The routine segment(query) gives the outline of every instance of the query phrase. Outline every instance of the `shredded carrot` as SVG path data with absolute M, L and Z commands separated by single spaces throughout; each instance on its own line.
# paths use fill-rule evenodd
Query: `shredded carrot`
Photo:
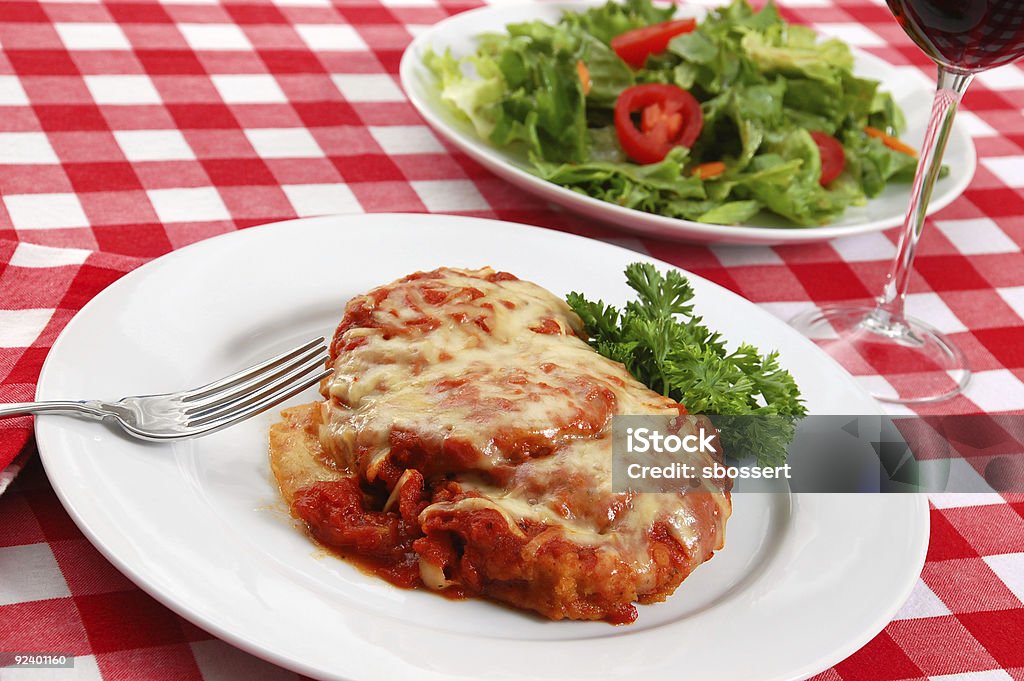
M 693 169 L 692 175 L 698 177 L 703 180 L 715 178 L 719 176 L 725 172 L 727 166 L 722 162 L 717 161 L 700 164 Z
M 592 84 L 589 70 L 582 60 L 578 60 L 576 66 L 579 78 L 581 83 L 584 96 L 588 95 L 591 89 Z
M 917 150 L 898 139 L 889 135 L 883 131 L 869 126 L 864 128 L 865 133 L 872 137 L 878 138 L 889 148 L 895 151 L 903 153 L 915 157 L 919 156 Z

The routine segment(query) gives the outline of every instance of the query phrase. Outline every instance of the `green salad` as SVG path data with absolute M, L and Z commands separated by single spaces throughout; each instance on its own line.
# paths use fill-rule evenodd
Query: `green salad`
M 435 76 L 441 100 L 490 144 L 522 153 L 533 173 L 546 180 L 611 203 L 665 216 L 718 224 L 739 224 L 763 211 L 781 216 L 790 226 L 809 227 L 833 221 L 846 210 L 880 193 L 888 182 L 912 180 L 917 153 L 897 139 L 905 120 L 889 93 L 880 91 L 878 82 L 854 76 L 850 49 L 838 39 L 822 40 L 809 28 L 784 22 L 771 2 L 757 12 L 743 0 L 711 12 L 704 20 L 673 19 L 675 7 L 659 8 L 647 0 L 628 0 L 562 16 L 557 25 L 538 21 L 508 25 L 505 32 L 478 35 L 476 53 L 462 57 L 428 51 L 424 63 Z

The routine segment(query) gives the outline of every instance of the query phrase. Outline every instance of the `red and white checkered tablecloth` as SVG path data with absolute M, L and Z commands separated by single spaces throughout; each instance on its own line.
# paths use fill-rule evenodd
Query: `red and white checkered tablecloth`
M 714 280 L 785 318 L 815 303 L 868 298 L 878 290 L 893 254 L 895 233 L 875 234 L 816 245 L 768 248 L 702 247 L 640 239 L 561 213 L 503 183 L 438 140 L 406 101 L 395 76 L 403 47 L 422 28 L 478 3 L 471 0 L 0 0 L 0 402 L 30 400 L 47 349 L 73 314 L 110 282 L 153 257 L 203 238 L 261 223 L 302 216 L 357 211 L 421 211 L 469 214 L 537 224 L 610 240 L 648 253 Z M 0 498 L 0 652 L 64 652 L 78 656 L 73 670 L 0 670 L 1 679 L 275 679 L 295 676 L 234 649 L 176 616 L 132 585 L 91 547 L 64 512 L 35 459 L 28 418 L 0 422 L 0 489 L 24 466 L 25 470 Z M 976 375 L 965 395 L 933 409 L 958 413 L 1024 411 L 1024 71 L 1014 65 L 978 77 L 959 116 L 973 135 L 981 162 L 965 195 L 931 220 L 918 253 L 908 308 L 952 335 L 966 351 Z M 931 542 L 926 565 L 912 597 L 886 629 L 859 652 L 816 678 L 823 680 L 876 681 L 925 678 L 964 681 L 1024 680 L 1024 497 L 992 494 L 933 496 Z M 882 2 L 870 0 L 791 0 L 784 5 L 785 15 L 875 53 L 901 68 L 924 68 L 928 63 L 897 26 Z

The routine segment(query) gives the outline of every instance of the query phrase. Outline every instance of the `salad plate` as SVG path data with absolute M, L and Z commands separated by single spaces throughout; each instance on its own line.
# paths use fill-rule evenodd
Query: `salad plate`
M 806 678 L 853 653 L 883 628 L 909 594 L 923 565 L 928 536 L 927 501 L 920 495 L 736 494 L 725 549 L 691 575 L 667 602 L 643 607 L 633 625 L 545 620 L 483 601 L 451 601 L 427 592 L 399 590 L 313 547 L 279 500 L 267 463 L 267 429 L 277 418 L 275 410 L 208 437 L 165 444 L 136 442 L 98 423 L 44 415 L 36 420 L 37 442 L 47 474 L 70 516 L 100 551 L 141 588 L 198 626 L 253 654 L 314 678 L 377 681 L 405 678 L 487 681 L 645 678 L 650 680 L 783 681 Z M 330 335 L 349 297 L 411 272 L 445 266 L 493 266 L 538 283 L 561 297 L 573 289 L 618 305 L 632 296 L 621 275 L 626 265 L 639 259 L 666 270 L 670 265 L 603 242 L 522 225 L 453 216 L 378 214 L 315 218 L 257 227 L 209 239 L 166 255 L 118 280 L 85 306 L 56 341 L 40 376 L 37 398 L 103 397 L 178 389 L 235 370 L 313 335 Z M 733 344 L 747 338 L 780 351 L 780 363 L 793 373 L 813 413 L 878 414 L 879 406 L 830 358 L 771 314 L 708 280 L 690 274 L 697 312 Z M 313 390 L 292 400 L 295 405 L 315 398 Z
M 400 67 L 401 85 L 420 114 L 443 138 L 506 181 L 546 201 L 579 214 L 639 234 L 700 243 L 773 244 L 817 242 L 901 226 L 910 195 L 910 182 L 890 182 L 880 194 L 861 206 L 850 206 L 837 220 L 821 226 L 797 227 L 781 218 L 762 212 L 738 225 L 711 224 L 660 215 L 617 205 L 544 180 L 532 172 L 523 153 L 497 148 L 479 137 L 471 123 L 460 118 L 440 98 L 436 77 L 425 62 L 428 54 L 449 51 L 456 57 L 474 54 L 479 34 L 502 32 L 507 24 L 537 20 L 555 24 L 565 11 L 580 12 L 595 6 L 595 2 L 572 2 L 568 3 L 498 4 L 461 13 L 439 22 L 417 36 L 404 53 Z M 933 85 L 924 74 L 910 67 L 896 67 L 868 53 L 851 47 L 854 58 L 854 75 L 879 81 L 881 90 L 889 92 L 904 113 L 907 125 L 901 139 L 915 148 L 920 146 L 930 111 Z M 976 165 L 976 154 L 972 140 L 962 125 L 954 124 L 944 160 L 950 172 L 937 183 L 929 207 L 929 214 L 942 209 L 959 196 L 972 180 Z M 706 12 L 705 8 L 682 5 L 675 16 L 701 18 Z

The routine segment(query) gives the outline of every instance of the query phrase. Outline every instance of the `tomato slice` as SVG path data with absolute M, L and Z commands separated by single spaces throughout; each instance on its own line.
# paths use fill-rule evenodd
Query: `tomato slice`
M 635 29 L 621 34 L 611 40 L 610 45 L 622 60 L 632 67 L 638 69 L 643 67 L 648 56 L 665 51 L 671 39 L 681 34 L 693 31 L 696 26 L 696 19 L 676 19 Z
M 692 146 L 700 134 L 703 124 L 703 116 L 699 102 L 688 92 L 674 85 L 664 84 L 644 84 L 627 88 L 619 95 L 615 105 L 615 126 L 621 146 L 629 157 L 640 164 L 656 163 L 663 159 L 674 146 Z M 633 114 L 640 114 L 640 128 L 634 123 Z
M 821 160 L 821 168 L 820 185 L 826 186 L 838 177 L 842 172 L 845 166 L 845 154 L 841 143 L 835 138 L 822 131 L 810 131 L 811 135 L 818 147 Z

